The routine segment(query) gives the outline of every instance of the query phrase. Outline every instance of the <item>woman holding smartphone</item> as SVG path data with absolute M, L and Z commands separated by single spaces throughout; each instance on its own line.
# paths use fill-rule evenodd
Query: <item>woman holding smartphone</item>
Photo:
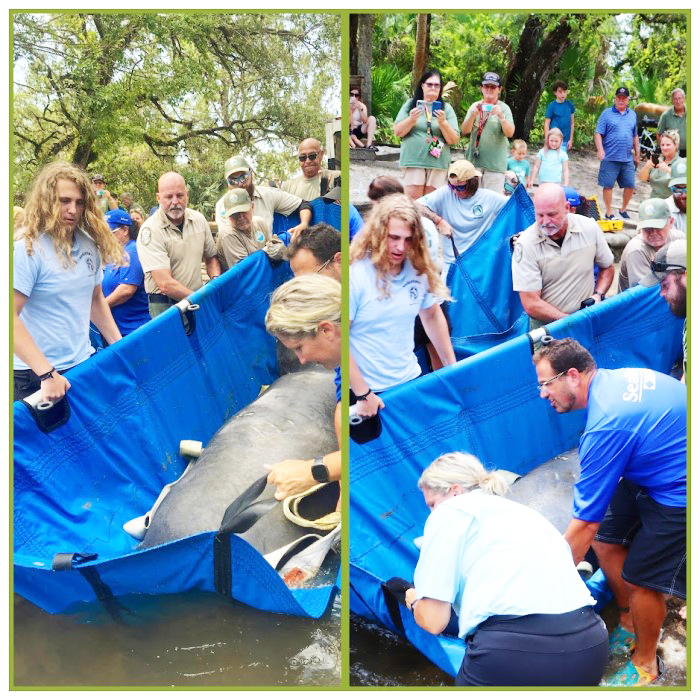
M 460 137 L 458 120 L 452 107 L 442 101 L 442 92 L 443 82 L 439 71 L 432 70 L 422 74 L 412 98 L 403 105 L 393 125 L 393 131 L 401 140 L 400 162 L 406 194 L 415 200 L 445 184 L 447 171 L 451 161 L 449 146 L 457 143 Z
M 678 149 L 680 138 L 678 130 L 666 130 L 661 136 L 659 142 L 661 157 L 653 154 L 640 169 L 638 175 L 640 181 L 649 183 L 651 187 L 650 198 L 657 198 L 666 199 L 672 195 L 669 185 L 671 177 L 671 165 L 678 157 Z

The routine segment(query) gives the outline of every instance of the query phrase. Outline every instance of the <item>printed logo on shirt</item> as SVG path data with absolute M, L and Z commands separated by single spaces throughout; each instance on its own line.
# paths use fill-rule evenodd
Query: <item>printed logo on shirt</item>
M 482 205 L 478 204 L 473 207 L 472 212 L 474 217 L 477 218 L 483 218 L 484 213 Z
M 628 369 L 625 374 L 627 385 L 626 390 L 622 396 L 623 400 L 637 403 L 641 402 L 645 391 L 653 391 L 656 387 L 656 378 L 654 372 L 648 369 Z
M 96 270 L 96 262 L 91 252 L 89 251 L 83 251 L 79 256 L 78 260 L 79 262 L 85 259 L 85 263 L 90 273 L 94 274 Z
M 259 230 L 255 232 L 255 237 L 257 242 L 260 243 L 264 243 L 265 241 L 265 236 L 263 232 Z

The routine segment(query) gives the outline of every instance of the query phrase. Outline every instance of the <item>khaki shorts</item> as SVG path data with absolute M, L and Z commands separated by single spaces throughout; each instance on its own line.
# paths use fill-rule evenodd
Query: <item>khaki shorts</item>
M 403 186 L 428 186 L 437 189 L 446 183 L 447 179 L 447 170 L 420 168 L 411 167 L 402 169 Z

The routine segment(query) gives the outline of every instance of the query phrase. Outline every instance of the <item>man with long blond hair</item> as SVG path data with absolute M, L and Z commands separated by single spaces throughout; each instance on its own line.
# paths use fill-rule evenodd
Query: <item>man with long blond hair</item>
M 88 178 L 79 167 L 65 162 L 55 162 L 43 168 L 37 175 L 27 202 L 21 239 L 14 241 L 13 267 L 14 373 L 14 399 L 21 399 L 40 389 L 44 400 L 54 401 L 63 397 L 71 385 L 62 373 L 87 359 L 94 351 L 89 340 L 89 323 L 93 321 L 109 345 L 122 338 L 102 292 L 103 263 L 122 264 L 122 251 L 103 218 Z
M 443 365 L 456 363 L 445 316 L 439 310 L 439 298 L 449 298 L 449 291 L 442 282 L 432 262 L 423 231 L 420 214 L 413 201 L 404 194 L 393 194 L 382 199 L 374 208 L 362 233 L 355 238 L 350 248 L 350 372 L 351 402 L 357 400 L 359 416 L 373 416 L 385 405 L 377 393 L 420 376 L 421 370 L 414 352 L 414 324 L 416 316 L 420 316 L 423 326 Z

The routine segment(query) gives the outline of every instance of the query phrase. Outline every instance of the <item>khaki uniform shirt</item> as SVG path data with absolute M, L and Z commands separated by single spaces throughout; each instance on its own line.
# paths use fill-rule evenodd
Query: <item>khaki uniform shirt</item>
M 271 238 L 271 233 L 265 222 L 261 217 L 253 216 L 251 232 L 247 233 L 232 227 L 228 231 L 217 233 L 216 242 L 217 254 L 224 270 L 229 269 L 252 253 L 262 249 Z
M 256 185 L 252 201 L 254 205 L 254 215 L 264 220 L 268 230 L 272 230 L 274 213 L 278 212 L 286 216 L 296 211 L 303 201 L 301 198 L 277 188 Z M 225 209 L 222 198 L 216 203 L 215 220 L 218 226 L 218 235 L 233 230 L 230 218 L 225 216 Z
M 310 179 L 305 178 L 302 174 L 290 180 L 282 182 L 279 188 L 284 191 L 295 195 L 302 198 L 303 200 L 310 201 L 321 196 L 321 181 L 323 177 L 327 178 L 326 192 L 333 188 L 333 183 L 335 178 L 341 175 L 341 171 L 321 169 L 316 176 Z
M 623 291 L 638 284 L 640 279 L 650 273 L 650 262 L 655 259 L 657 250 L 646 243 L 641 232 L 629 241 L 624 250 L 620 259 L 619 282 L 619 290 Z M 672 227 L 669 233 L 668 242 L 686 238 L 686 234 Z
M 519 292 L 541 292 L 541 298 L 568 315 L 579 309 L 582 301 L 591 296 L 594 290 L 594 261 L 601 268 L 610 267 L 615 260 L 599 226 L 593 219 L 575 214 L 568 214 L 567 230 L 561 247 L 544 234 L 540 233 L 536 224 L 532 225 L 521 234 L 515 245 L 512 260 L 513 290 Z
M 155 213 L 144 222 L 139 232 L 137 243 L 138 256 L 145 274 L 145 289 L 148 294 L 161 293 L 152 278 L 151 270 L 170 269 L 174 279 L 194 291 L 202 287 L 201 263 L 203 258 L 208 259 L 216 255 L 216 247 L 208 223 L 203 215 L 189 208 L 185 209 L 185 214 L 182 233 L 167 217 L 160 207 Z
M 681 212 L 674 200 L 673 195 L 665 200 L 669 207 L 670 212 L 674 219 L 673 228 L 687 234 L 687 212 Z

